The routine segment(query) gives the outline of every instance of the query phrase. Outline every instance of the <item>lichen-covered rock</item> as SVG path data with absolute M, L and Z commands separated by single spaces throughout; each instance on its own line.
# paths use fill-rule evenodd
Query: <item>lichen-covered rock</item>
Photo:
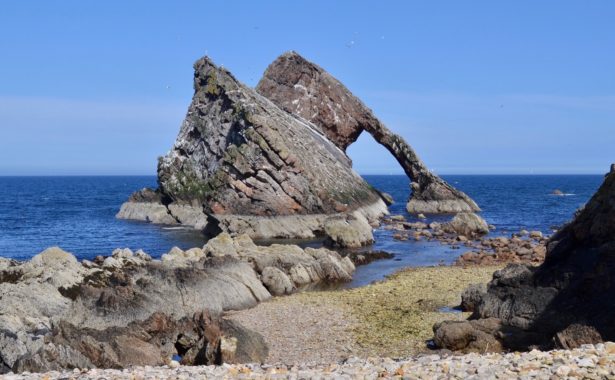
M 216 66 L 206 56 L 195 63 L 194 96 L 173 148 L 158 163 L 158 191 L 142 191 L 132 197 L 117 217 L 156 221 L 171 221 L 162 214 L 161 204 L 176 222 L 202 230 L 209 229 L 215 232 L 247 233 L 254 237 L 303 237 L 322 230 L 324 218 L 319 216 L 352 212 L 365 206 L 378 205 L 380 216 L 386 212 L 386 207 L 377 192 L 352 170 L 350 161 L 343 151 L 322 134 L 316 126 L 282 110 L 267 99 L 239 82 L 225 69 Z M 308 222 L 295 226 L 278 217 L 308 218 Z M 253 231 L 263 218 L 268 224 L 268 230 Z M 250 217 L 257 218 L 253 224 Z
M 513 349 L 512 345 L 516 343 L 518 348 L 529 348 L 534 346 L 551 347 L 555 344 L 560 347 L 573 348 L 581 344 L 615 339 L 615 321 L 612 317 L 615 313 L 615 305 L 612 301 L 615 296 L 615 268 L 613 264 L 615 255 L 615 172 L 610 172 L 601 187 L 582 210 L 576 214 L 574 220 L 558 231 L 548 242 L 545 262 L 538 267 L 527 265 L 511 265 L 495 273 L 484 294 L 476 301 L 472 319 L 479 321 L 496 318 L 502 326 L 492 333 L 505 349 Z M 523 336 L 524 340 L 510 341 L 505 333 L 505 329 L 517 329 L 516 337 Z M 454 348 L 459 345 L 452 338 L 442 341 L 442 347 Z M 440 328 L 446 330 L 448 322 L 436 327 L 435 335 L 441 335 Z
M 325 243 L 333 247 L 344 247 L 355 248 L 372 244 L 374 241 L 372 228 L 365 218 L 360 216 L 356 217 L 352 215 L 346 218 L 337 218 L 331 219 L 324 224 L 324 231 L 326 238 Z
M 454 188 L 439 177 L 429 171 L 411 147 L 406 143 L 402 137 L 392 132 L 374 116 L 372 112 L 340 82 L 320 67 L 307 60 L 294 52 L 288 52 L 277 58 L 268 68 L 256 88 L 259 93 L 265 96 L 281 108 L 312 123 L 338 147 L 345 151 L 348 146 L 355 142 L 363 131 L 367 131 L 375 140 L 386 148 L 397 160 L 412 181 L 412 196 L 406 208 L 412 213 L 451 213 L 480 211 L 479 206 L 464 193 Z

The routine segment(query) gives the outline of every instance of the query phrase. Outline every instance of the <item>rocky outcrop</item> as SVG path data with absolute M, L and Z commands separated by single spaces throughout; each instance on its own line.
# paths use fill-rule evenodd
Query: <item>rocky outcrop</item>
M 173 346 L 178 332 L 188 325 L 180 321 L 204 310 L 218 315 L 225 310 L 251 307 L 271 296 L 249 264 L 228 256 L 206 258 L 189 266 L 178 268 L 150 258 L 142 253 L 134 255 L 128 250 L 119 250 L 99 264 L 90 262 L 79 263 L 74 256 L 57 248 L 50 248 L 26 262 L 4 262 L 0 269 L 0 372 L 10 370 L 37 370 L 105 365 L 115 367 L 127 365 L 132 360 L 139 360 L 131 364 L 162 364 L 176 353 Z M 148 320 L 156 325 L 157 330 L 136 330 L 137 326 L 145 326 Z M 168 342 L 170 346 L 161 346 L 162 341 Z
M 165 365 L 177 354 L 185 364 L 218 364 L 222 362 L 261 362 L 266 358 L 267 349 L 260 336 L 220 317 L 224 311 L 248 308 L 275 295 L 287 294 L 322 282 L 350 281 L 355 268 L 350 260 L 326 249 L 304 249 L 291 245 L 256 246 L 246 234 L 233 238 L 223 233 L 203 247 L 184 251 L 176 247 L 157 261 L 142 251 L 134 253 L 128 249 L 117 249 L 111 256 L 79 263 L 74 256 L 57 248 L 50 248 L 24 263 L 0 258 L 0 373 L 11 371 L 45 371 L 66 368 L 112 367 L 120 368 L 132 365 Z
M 436 343 L 445 348 L 466 349 L 471 348 L 463 343 L 473 332 L 472 325 L 480 324 L 489 319 L 496 319 L 501 326 L 490 332 L 498 341 L 503 349 L 538 346 L 547 347 L 554 345 L 567 348 L 598 341 L 615 339 L 615 324 L 612 317 L 615 312 L 615 304 L 611 301 L 615 295 L 613 281 L 615 274 L 615 174 L 612 170 L 606 177 L 601 187 L 582 210 L 578 212 L 574 220 L 556 233 L 548 242 L 545 261 L 539 268 L 528 265 L 510 265 L 504 269 L 496 272 L 486 291 L 478 296 L 474 295 L 468 304 L 474 305 L 472 321 L 463 322 L 466 333 L 450 335 L 452 323 L 445 323 L 435 327 Z M 517 331 L 514 335 L 507 334 L 505 329 Z
M 240 235 L 234 238 L 227 233 L 222 233 L 210 240 L 202 249 L 194 248 L 185 252 L 177 248 L 173 248 L 169 253 L 162 256 L 162 261 L 178 267 L 182 267 L 207 257 L 224 257 L 229 256 L 249 264 L 257 274 L 267 289 L 274 295 L 290 294 L 300 289 L 305 289 L 313 285 L 324 283 L 334 283 L 350 281 L 355 270 L 353 262 L 347 257 L 342 257 L 336 252 L 323 248 L 317 249 L 308 247 L 303 249 L 296 245 L 284 244 L 273 244 L 266 246 L 256 245 L 247 234 Z
M 392 132 L 373 115 L 372 111 L 368 108 L 341 83 L 320 67 L 308 61 L 295 52 L 288 52 L 276 59 L 267 69 L 257 87 L 257 91 L 288 112 L 312 123 L 343 151 L 356 140 L 363 131 L 367 132 L 394 156 L 411 180 L 412 194 L 407 206 L 408 211 L 412 213 L 451 213 L 480 211 L 479 206 L 464 193 L 454 188 L 439 177 L 429 171 L 411 147 L 406 143 L 402 137 Z
M 324 231 L 324 223 L 330 215 L 343 216 L 359 211 L 370 221 L 386 213 L 386 207 L 379 194 L 352 170 L 350 161 L 343 151 L 334 144 L 314 125 L 283 111 L 267 99 L 239 82 L 225 69 L 216 66 L 206 56 L 194 64 L 194 96 L 173 148 L 158 163 L 158 191 L 144 190 L 132 196 L 117 215 L 121 218 L 142 220 L 160 223 L 178 223 L 210 231 L 214 234 L 224 231 L 236 234 L 247 233 L 256 238 L 314 237 Z
M 507 263 L 526 263 L 536 265 L 543 263 L 545 258 L 547 238 L 542 237 L 542 234 L 535 233 L 533 238 L 528 235 L 514 234 L 509 238 L 505 237 L 483 238 L 479 244 L 470 246 L 476 250 L 465 252 L 458 257 L 455 264 L 463 266 L 472 265 L 493 265 Z
M 213 316 L 205 311 L 194 314 L 191 318 L 185 317 L 177 320 L 164 313 L 155 313 L 145 320 L 132 322 L 125 327 L 108 328 L 103 330 L 78 327 L 64 321 L 55 324 L 51 333 L 45 338 L 47 342 L 41 349 L 18 358 L 12 368 L 14 372 L 32 371 L 37 372 L 70 368 L 124 368 L 136 365 L 163 365 L 171 363 L 171 357 L 179 358 L 182 365 L 208 365 L 256 361 L 264 362 L 267 356 L 268 349 L 262 337 L 231 321 Z M 232 353 L 222 349 L 225 341 L 234 341 Z
M 468 237 L 481 236 L 489 233 L 489 228 L 486 222 L 476 214 L 472 213 L 463 212 L 454 216 L 454 218 L 443 226 L 444 230 L 451 233 Z

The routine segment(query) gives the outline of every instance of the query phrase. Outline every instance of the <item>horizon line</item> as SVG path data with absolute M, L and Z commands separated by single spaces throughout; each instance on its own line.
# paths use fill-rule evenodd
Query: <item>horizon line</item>
M 488 172 L 486 173 L 432 173 L 441 176 L 452 176 L 456 175 L 465 176 L 538 176 L 544 175 L 547 176 L 555 176 L 560 175 L 564 176 L 581 175 L 586 175 L 590 176 L 597 175 L 603 175 L 607 172 L 580 172 L 558 173 L 506 173 Z M 157 174 L 0 174 L 0 178 L 10 178 L 55 177 L 157 177 Z M 361 176 L 408 176 L 404 173 L 357 173 Z

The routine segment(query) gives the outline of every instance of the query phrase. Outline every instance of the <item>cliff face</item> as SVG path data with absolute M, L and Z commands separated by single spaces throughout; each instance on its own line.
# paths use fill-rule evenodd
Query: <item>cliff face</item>
M 338 212 L 343 205 L 359 205 L 376 202 L 379 197 L 360 176 L 353 171 L 345 154 L 311 125 L 292 116 L 276 107 L 266 99 L 240 83 L 227 71 L 217 67 L 206 57 L 195 63 L 194 97 L 173 148 L 159 163 L 158 172 L 160 189 L 176 202 L 193 204 L 196 200 L 208 212 L 219 214 L 278 215 Z
M 371 219 L 386 213 L 386 208 L 378 193 L 352 170 L 350 161 L 343 151 L 328 139 L 317 127 L 282 110 L 270 101 L 239 82 L 226 70 L 215 65 L 206 56 L 195 63 L 194 96 L 173 148 L 158 162 L 158 176 L 159 188 L 155 194 L 146 190 L 133 196 L 132 201 L 122 207 L 119 217 L 168 223 L 173 221 L 201 228 L 214 226 L 230 232 L 246 232 L 255 237 L 309 237 L 318 231 L 324 230 L 324 215 L 349 214 L 358 210 L 360 215 Z M 276 217 L 277 221 L 265 220 L 266 232 L 260 218 Z
M 410 213 L 450 213 L 480 211 L 479 207 L 467 195 L 451 186 L 443 180 L 430 172 L 411 147 L 406 143 L 402 137 L 392 132 L 373 115 L 372 111 L 368 108 L 341 83 L 324 70 L 294 52 L 288 52 L 276 59 L 267 69 L 256 90 L 289 113 L 296 115 L 314 124 L 338 147 L 344 151 L 355 141 L 363 131 L 368 132 L 377 142 L 385 147 L 396 159 L 412 181 L 412 195 L 406 207 Z
M 540 266 L 512 265 L 496 273 L 483 294 L 465 292 L 474 305 L 472 320 L 464 325 L 452 322 L 435 327 L 436 342 L 444 347 L 456 349 L 467 349 L 471 341 L 474 345 L 482 339 L 468 339 L 489 325 L 493 326 L 482 343 L 493 342 L 490 349 L 521 349 L 533 346 L 573 348 L 582 344 L 615 339 L 615 304 L 613 300 L 615 296 L 615 172 L 612 168 L 601 187 L 582 210 L 578 212 L 574 220 L 563 228 L 550 239 L 545 262 Z

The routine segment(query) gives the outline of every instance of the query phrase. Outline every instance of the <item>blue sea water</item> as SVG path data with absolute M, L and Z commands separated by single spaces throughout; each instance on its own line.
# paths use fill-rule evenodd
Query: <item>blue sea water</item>
M 141 248 L 154 256 L 160 256 L 174 246 L 185 248 L 204 245 L 205 238 L 192 230 L 114 219 L 119 207 L 133 191 L 146 187 L 156 187 L 155 176 L 107 177 L 0 177 L 0 256 L 26 260 L 50 246 L 59 246 L 81 258 L 92 258 L 98 255 L 108 255 L 117 247 Z M 443 177 L 448 181 L 471 196 L 483 209 L 482 216 L 497 228 L 494 234 L 506 235 L 524 228 L 550 233 L 552 228 L 568 221 L 575 210 L 586 202 L 601 184 L 603 177 L 598 175 L 508 176 L 457 175 Z M 460 252 L 433 242 L 402 242 L 392 239 L 392 232 L 379 228 L 375 233 L 377 242 L 372 249 L 389 251 L 395 255 L 395 259 L 378 261 L 359 269 L 351 286 L 359 286 L 380 278 L 401 267 L 432 265 L 452 262 Z M 368 175 L 365 179 L 381 191 L 390 193 L 396 201 L 390 208 L 392 214 L 405 214 L 405 202 L 409 195 L 408 179 L 404 176 L 386 176 Z M 550 195 L 555 188 L 561 190 L 566 196 Z
M 585 204 L 602 183 L 603 176 L 595 175 L 444 175 L 444 179 L 473 198 L 482 209 L 482 216 L 497 229 L 490 234 L 496 236 L 507 236 L 522 229 L 537 230 L 550 235 L 554 229 L 570 220 L 575 210 Z M 373 249 L 386 251 L 395 255 L 393 259 L 376 261 L 366 266 L 358 267 L 350 287 L 362 286 L 383 278 L 401 268 L 415 266 L 427 266 L 452 263 L 465 249 L 452 249 L 437 242 L 415 241 L 400 242 L 391 238 L 395 232 L 381 228 L 374 232 L 376 243 Z M 388 208 L 391 213 L 405 215 L 409 221 L 419 221 L 406 213 L 405 205 L 410 193 L 406 176 L 364 176 L 368 182 L 375 187 L 392 195 L 396 202 Z M 451 217 L 430 217 L 427 221 L 445 221 Z M 565 194 L 558 196 L 550 194 L 557 188 Z

